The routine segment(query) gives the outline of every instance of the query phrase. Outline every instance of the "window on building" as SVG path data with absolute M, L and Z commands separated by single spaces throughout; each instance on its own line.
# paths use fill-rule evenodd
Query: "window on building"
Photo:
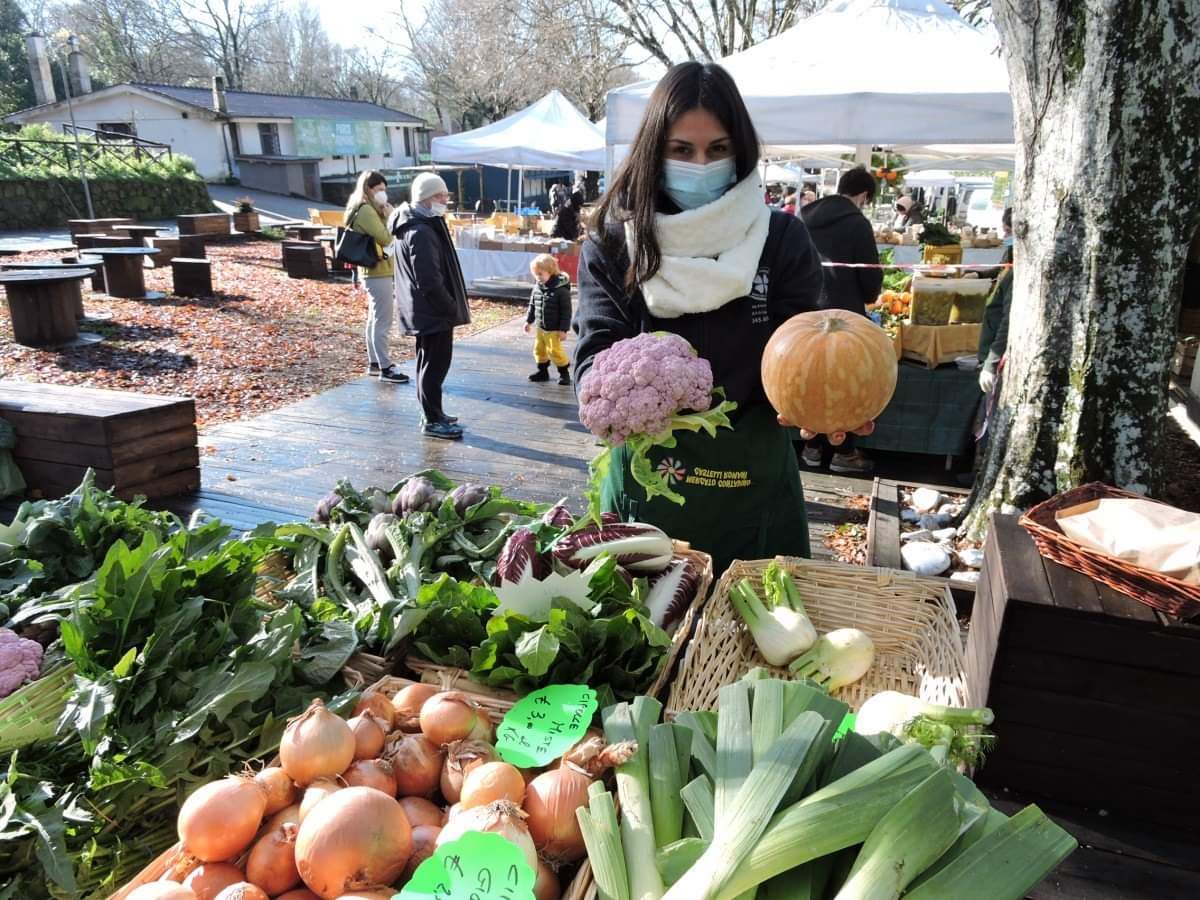
M 428 154 L 430 151 L 430 130 L 422 129 L 417 132 L 418 152 L 424 154 Z
M 261 154 L 265 156 L 277 156 L 281 155 L 278 129 L 278 125 L 274 123 L 258 123 L 258 129 L 261 147 Z
M 404 153 L 406 157 L 412 157 L 411 140 L 411 129 L 407 128 L 402 128 L 404 143 Z
M 229 122 L 228 127 L 232 152 L 236 157 L 242 154 L 239 129 L 237 123 Z
M 133 123 L 129 122 L 102 122 L 97 124 L 97 130 L 104 133 L 100 135 L 100 139 L 113 139 L 120 140 L 121 136 L 130 137 L 136 136 L 136 129 Z

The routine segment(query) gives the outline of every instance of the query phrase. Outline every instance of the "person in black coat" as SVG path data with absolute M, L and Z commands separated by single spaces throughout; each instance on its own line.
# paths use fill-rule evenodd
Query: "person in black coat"
M 576 202 L 575 196 L 573 194 L 557 211 L 551 237 L 572 241 L 576 241 L 580 234 L 580 207 Z
M 560 385 L 571 385 L 569 359 L 561 344 L 571 327 L 572 311 L 570 278 L 561 272 L 556 258 L 549 254 L 539 254 L 529 265 L 537 282 L 532 290 L 527 312 L 525 333 L 535 332 L 534 358 L 538 369 L 528 377 L 531 382 L 544 382 L 549 380 L 549 366 L 552 361 L 558 370 Z
M 465 283 L 450 234 L 444 218 L 450 196 L 444 181 L 434 173 L 421 173 L 412 183 L 410 203 L 400 205 L 389 218 L 389 228 L 396 239 L 395 268 L 397 313 L 405 333 L 416 337 L 417 361 L 417 391 L 422 410 L 421 430 L 426 436 L 450 440 L 460 439 L 463 432 L 455 417 L 445 414 L 442 405 L 442 387 L 451 363 L 453 347 L 453 328 L 470 323 Z
M 803 207 L 800 213 L 821 256 L 825 261 L 879 265 L 879 258 L 873 228 L 861 210 L 873 197 L 877 189 L 876 178 L 861 165 L 844 172 L 839 180 L 837 192 Z M 837 308 L 866 316 L 866 305 L 877 300 L 883 281 L 883 269 L 856 269 L 825 266 L 821 308 Z M 845 473 L 869 473 L 874 465 L 861 451 L 855 449 L 852 434 L 831 456 L 830 471 Z M 828 442 L 818 439 L 809 442 L 801 454 L 802 462 L 813 468 L 821 466 Z

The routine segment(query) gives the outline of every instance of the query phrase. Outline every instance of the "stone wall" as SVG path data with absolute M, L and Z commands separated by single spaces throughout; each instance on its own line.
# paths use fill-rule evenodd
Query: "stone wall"
M 180 214 L 211 212 L 215 210 L 204 182 L 193 178 L 166 177 L 151 179 L 89 179 L 95 218 L 126 217 L 141 221 L 168 219 Z M 0 180 L 0 231 L 65 225 L 68 219 L 88 218 L 87 206 L 79 180 L 48 178 Z

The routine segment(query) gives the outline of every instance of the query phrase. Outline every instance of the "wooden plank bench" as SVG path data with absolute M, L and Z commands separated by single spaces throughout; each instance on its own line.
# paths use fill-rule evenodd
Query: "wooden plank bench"
M 228 213 L 206 213 L 198 214 L 180 215 L 176 217 L 180 235 L 212 235 L 219 236 L 231 234 L 231 219 Z
M 985 562 L 975 601 L 967 647 L 968 678 L 975 703 L 989 705 L 995 711 L 998 744 L 976 777 L 983 786 L 1016 790 L 1095 810 L 1104 809 L 1117 820 L 1170 829 L 1200 844 L 1200 787 L 1194 777 L 1195 748 L 1200 740 L 1200 627 L 1174 621 L 1092 579 L 1041 557 L 1031 538 L 1012 516 L 994 516 L 985 549 Z
M 39 491 L 43 497 L 58 497 L 74 489 L 90 466 L 96 472 L 96 485 L 114 490 L 121 498 L 171 496 L 199 489 L 200 477 L 194 400 L 188 398 L 157 396 L 80 387 L 0 380 L 0 417 L 12 423 L 18 439 L 12 454 L 31 491 Z

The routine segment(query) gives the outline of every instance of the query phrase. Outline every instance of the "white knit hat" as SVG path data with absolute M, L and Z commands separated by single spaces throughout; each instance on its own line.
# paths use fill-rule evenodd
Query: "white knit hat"
M 411 202 L 420 202 L 438 194 L 448 192 L 447 185 L 439 175 L 427 171 L 418 175 L 411 184 Z

